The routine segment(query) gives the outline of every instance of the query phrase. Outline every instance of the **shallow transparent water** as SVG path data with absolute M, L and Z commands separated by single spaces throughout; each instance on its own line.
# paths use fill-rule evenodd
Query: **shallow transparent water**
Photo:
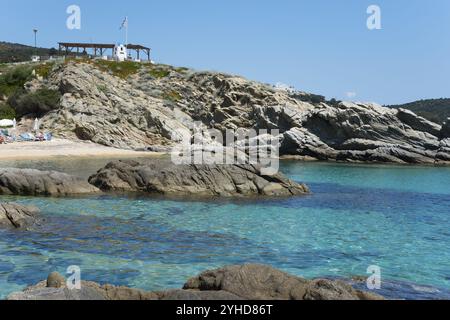
M 310 278 L 327 276 L 348 278 L 355 275 L 366 275 L 367 266 L 376 265 L 382 267 L 383 294 L 395 298 L 450 298 L 450 168 L 352 165 L 290 162 L 283 162 L 282 170 L 294 179 L 308 183 L 313 191 L 313 195 L 281 200 L 192 202 L 144 198 L 115 197 L 108 195 L 79 198 L 50 198 L 0 197 L 0 201 L 12 201 L 39 206 L 47 220 L 43 227 L 32 232 L 0 230 L 0 297 L 46 278 L 49 272 L 57 270 L 63 274 L 69 265 L 80 265 L 83 279 L 155 290 L 169 288 L 180 288 L 188 278 L 204 270 L 225 265 L 253 262 L 269 264 L 294 274 Z M 86 177 L 105 164 L 107 160 L 91 160 L 80 163 L 63 159 L 55 162 L 0 162 L 0 166 L 36 167 L 42 169 L 59 169 Z

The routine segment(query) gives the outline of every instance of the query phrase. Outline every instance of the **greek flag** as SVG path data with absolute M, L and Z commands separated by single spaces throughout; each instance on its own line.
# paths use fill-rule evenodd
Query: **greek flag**
M 121 26 L 120 29 L 121 31 L 123 28 L 127 28 L 128 26 L 128 17 L 125 17 L 124 21 L 123 21 Z

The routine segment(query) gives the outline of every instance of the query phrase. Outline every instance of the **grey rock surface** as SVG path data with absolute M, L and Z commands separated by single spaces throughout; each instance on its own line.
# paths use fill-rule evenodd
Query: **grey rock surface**
M 59 172 L 53 171 L 43 171 L 31 169 L 0 168 L 0 195 L 12 195 L 35 196 L 62 196 L 100 192 L 97 188 L 91 185 L 86 181 L 74 176 Z
M 67 288 L 51 288 L 43 287 L 41 288 L 37 288 L 29 289 L 23 292 L 11 294 L 8 298 L 8 300 L 19 301 L 53 301 L 76 300 L 91 300 L 95 301 L 106 300 L 106 298 L 99 292 L 89 287 L 84 287 L 79 290 L 70 290 Z
M 251 264 L 240 266 L 230 266 L 220 269 L 207 271 L 191 279 L 185 284 L 184 289 L 213 291 L 217 290 L 230 292 L 247 300 L 377 300 L 383 298 L 375 294 L 360 291 L 341 281 L 335 281 L 323 279 L 312 280 L 308 280 L 285 273 L 268 266 Z
M 327 101 L 322 97 L 308 93 L 277 89 L 271 86 L 231 75 L 214 72 L 197 72 L 187 69 L 159 65 L 155 66 L 143 65 L 137 73 L 123 80 L 99 69 L 92 63 L 69 63 L 56 70 L 44 86 L 60 90 L 63 95 L 60 108 L 46 115 L 42 121 L 43 127 L 62 137 L 86 140 L 113 147 L 140 150 L 166 150 L 180 141 L 179 133 L 191 130 L 197 121 L 204 125 L 224 132 L 228 129 L 280 129 L 279 144 L 282 155 L 329 161 L 364 162 L 421 163 L 425 164 L 446 163 L 450 157 L 448 148 L 440 142 L 449 137 L 448 124 L 443 128 L 405 109 L 396 110 L 369 103 Z M 156 68 L 159 72 L 157 77 L 153 72 Z
M 145 149 L 151 146 L 163 146 L 171 144 L 172 132 L 181 129 L 187 130 L 182 122 L 191 120 L 189 116 L 178 110 L 174 110 L 164 107 L 162 100 L 153 98 L 136 89 L 124 80 L 120 78 L 102 71 L 89 64 L 72 64 L 63 67 L 53 74 L 49 86 L 62 92 L 63 96 L 60 103 L 60 109 L 49 113 L 42 120 L 42 127 L 50 130 L 59 136 L 71 139 L 89 140 L 99 144 L 124 149 Z
M 328 300 L 383 300 L 381 296 L 371 293 L 355 290 L 349 285 L 341 281 L 321 280 L 308 280 L 293 276 L 264 265 L 244 265 L 242 266 L 231 266 L 216 270 L 207 271 L 191 279 L 185 284 L 183 289 L 154 292 L 148 292 L 141 290 L 124 287 L 119 287 L 82 281 L 80 290 L 70 290 L 65 286 L 58 288 L 49 287 L 48 283 L 44 281 L 21 292 L 14 293 L 9 296 L 8 300 Z
M 137 192 L 142 192 L 168 195 L 221 196 L 225 197 L 246 196 L 289 196 L 305 194 L 309 192 L 306 186 L 290 180 L 281 174 L 270 176 L 264 176 L 255 166 L 249 165 L 175 165 L 167 159 L 149 159 L 137 161 L 132 160 L 122 161 L 113 161 L 89 178 L 89 182 L 104 191 Z
M 17 229 L 22 229 L 27 228 L 35 224 L 39 221 L 38 215 L 39 213 L 39 209 L 33 207 L 23 206 L 18 204 L 10 203 L 0 203 L 0 227 L 11 227 Z
M 444 139 L 449 139 L 450 137 L 450 118 L 448 118 L 446 122 L 444 124 L 440 133 L 441 138 Z

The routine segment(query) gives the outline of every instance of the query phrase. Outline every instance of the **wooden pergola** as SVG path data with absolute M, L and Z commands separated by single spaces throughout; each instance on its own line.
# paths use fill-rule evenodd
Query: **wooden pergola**
M 99 55 L 103 56 L 106 51 L 110 49 L 113 51 L 115 47 L 115 44 L 110 44 L 88 43 L 73 43 L 59 42 L 59 53 L 62 54 L 69 55 L 70 53 L 74 53 L 78 54 L 83 53 L 87 53 L 88 50 L 92 50 L 92 54 L 95 56 Z M 147 47 L 140 45 L 128 44 L 127 47 L 128 50 L 134 50 L 136 53 L 137 59 L 140 59 L 141 51 L 147 56 L 147 60 L 150 61 L 150 57 L 151 49 Z

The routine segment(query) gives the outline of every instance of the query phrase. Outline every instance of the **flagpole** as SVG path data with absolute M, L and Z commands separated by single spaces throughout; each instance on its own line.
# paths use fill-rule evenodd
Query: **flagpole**
M 125 44 L 127 48 L 128 46 L 128 15 L 126 18 L 126 26 L 125 24 L 126 30 L 126 42 Z

